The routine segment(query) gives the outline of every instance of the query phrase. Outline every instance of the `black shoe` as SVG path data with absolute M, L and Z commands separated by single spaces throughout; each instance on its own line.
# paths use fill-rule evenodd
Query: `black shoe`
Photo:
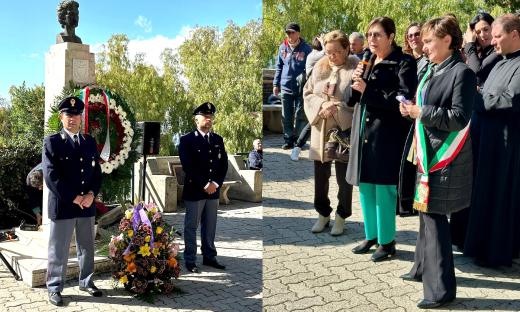
M 395 241 L 392 241 L 391 243 L 385 244 L 380 245 L 372 255 L 370 259 L 374 262 L 379 262 L 389 258 L 396 254 L 395 243 Z
M 407 281 L 422 282 L 422 277 L 416 277 L 413 275 L 409 273 L 406 273 L 402 275 L 401 274 L 400 278 Z
M 423 309 L 430 309 L 440 307 L 454 301 L 455 298 L 452 298 L 448 300 L 437 301 L 433 301 L 425 299 L 422 299 L 417 305 L 418 308 Z
M 285 150 L 291 149 L 295 146 L 294 145 L 293 143 L 285 143 L 282 145 L 282 149 Z
M 194 264 L 186 264 L 186 267 L 189 272 L 196 273 L 201 273 L 200 269 Z
M 49 302 L 54 305 L 57 306 L 63 306 L 63 300 L 61 295 L 60 292 L 49 292 L 48 294 Z
M 97 288 L 96 286 L 92 285 L 93 286 L 85 287 L 79 287 L 79 290 L 87 292 L 92 296 L 96 297 L 100 297 L 103 295 L 102 291 Z
M 225 266 L 218 263 L 216 259 L 211 260 L 209 259 L 204 258 L 203 261 L 203 265 L 211 266 L 211 267 L 222 270 L 225 270 L 226 267 Z
M 372 246 L 376 245 L 377 247 L 377 238 L 370 240 L 365 240 L 360 244 L 359 245 L 352 249 L 352 252 L 356 254 L 363 254 L 368 252 Z

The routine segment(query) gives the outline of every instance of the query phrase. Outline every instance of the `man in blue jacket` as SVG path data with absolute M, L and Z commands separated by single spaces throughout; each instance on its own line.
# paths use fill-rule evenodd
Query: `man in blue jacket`
M 63 305 L 61 294 L 64 286 L 71 238 L 74 230 L 76 233 L 77 251 L 79 266 L 79 289 L 97 297 L 102 296 L 102 292 L 94 285 L 92 278 L 94 267 L 94 226 L 95 210 L 94 199 L 100 189 L 102 176 L 95 139 L 89 135 L 80 133 L 81 123 L 81 114 L 84 108 L 82 100 L 76 97 L 67 97 L 59 103 L 60 118 L 63 128 L 60 132 L 49 136 L 44 139 L 42 162 L 43 174 L 46 184 L 49 189 L 48 204 L 48 210 L 50 222 L 50 232 L 48 250 L 47 286 L 50 303 L 57 306 Z
M 296 140 L 306 123 L 306 119 L 303 108 L 303 104 L 300 83 L 298 81 L 298 76 L 304 77 L 306 60 L 312 49 L 300 36 L 300 26 L 295 23 L 289 23 L 286 27 L 286 33 L 287 37 L 279 47 L 276 65 L 276 70 L 273 83 L 273 92 L 276 97 L 281 92 L 284 140 L 283 149 L 292 149 Z M 296 126 L 293 125 L 296 114 Z
M 217 214 L 219 203 L 219 194 L 227 172 L 228 164 L 228 158 L 224 146 L 223 138 L 217 134 L 210 131 L 213 123 L 213 116 L 216 110 L 215 106 L 210 102 L 202 104 L 194 110 L 196 129 L 180 138 L 179 155 L 185 177 L 182 198 L 186 207 L 184 229 L 184 238 L 185 244 L 184 259 L 187 270 L 194 273 L 201 273 L 196 264 L 197 245 L 196 234 L 199 222 L 201 226 L 201 249 L 203 257 L 203 264 L 222 270 L 226 267 L 216 261 L 217 252 L 214 242 L 216 230 Z

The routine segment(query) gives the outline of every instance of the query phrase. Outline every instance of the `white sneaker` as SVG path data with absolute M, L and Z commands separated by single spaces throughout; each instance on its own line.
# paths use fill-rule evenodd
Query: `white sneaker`
M 294 147 L 292 150 L 290 158 L 294 161 L 298 161 L 299 159 L 299 155 L 301 151 L 301 148 L 299 147 Z

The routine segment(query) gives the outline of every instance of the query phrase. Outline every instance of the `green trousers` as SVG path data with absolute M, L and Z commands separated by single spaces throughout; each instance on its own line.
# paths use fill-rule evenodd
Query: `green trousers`
M 379 244 L 387 244 L 394 240 L 396 228 L 395 214 L 396 216 L 397 194 L 397 189 L 396 185 L 381 185 L 366 183 L 360 183 L 359 187 L 360 199 L 364 221 L 365 235 L 367 240 L 375 239 L 376 237 Z

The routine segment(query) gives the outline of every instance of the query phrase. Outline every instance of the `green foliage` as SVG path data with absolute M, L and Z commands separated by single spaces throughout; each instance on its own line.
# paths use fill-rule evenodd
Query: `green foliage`
M 4 145 L 0 145 L 0 209 L 5 209 L 9 200 L 18 204 L 18 208 L 23 209 L 27 201 L 27 197 L 25 187 L 26 176 L 32 168 L 41 162 L 41 158 L 42 140 L 31 141 L 23 137 L 10 138 Z
M 11 106 L 9 115 L 10 129 L 10 137 L 14 139 L 17 138 L 23 138 L 34 143 L 39 142 L 41 146 L 44 134 L 43 130 L 45 105 L 45 96 L 43 84 L 32 88 L 28 87 L 24 83 L 20 86 L 12 86 L 9 91 L 11 98 Z
M 467 23 L 481 8 L 496 16 L 512 11 L 500 3 L 517 3 L 511 8 L 518 8 L 518 1 L 442 0 L 433 1 L 413 0 L 406 1 L 398 0 L 383 1 L 377 0 L 367 0 L 359 1 L 345 0 L 332 3 L 324 1 L 270 0 L 263 0 L 263 18 L 262 41 L 265 47 L 264 54 L 267 62 L 272 61 L 276 55 L 277 47 L 284 38 L 284 28 L 287 23 L 293 21 L 299 23 L 302 29 L 302 37 L 309 39 L 318 34 L 336 29 L 340 29 L 348 33 L 355 31 L 366 32 L 366 27 L 373 18 L 381 16 L 387 16 L 392 18 L 396 24 L 397 29 L 396 40 L 399 45 L 403 45 L 404 33 L 407 26 L 412 22 L 424 22 L 432 18 L 441 16 L 447 13 L 454 13 L 460 22 L 462 31 L 465 31 Z
M 249 150 L 252 142 L 256 138 L 261 136 L 261 91 L 261 70 L 263 66 L 261 45 L 258 35 L 261 29 L 261 21 L 252 21 L 242 27 L 230 22 L 222 33 L 213 27 L 199 27 L 194 30 L 191 37 L 183 43 L 179 49 L 180 61 L 183 66 L 183 75 L 187 78 L 189 85 L 189 95 L 198 104 L 208 101 L 215 103 L 217 107 L 217 113 L 214 128 L 215 132 L 223 136 L 228 152 L 235 153 Z
M 120 34 L 111 36 L 104 50 L 98 54 L 98 61 L 96 65 L 97 78 L 98 84 L 105 86 L 125 98 L 134 112 L 137 120 L 142 121 L 159 121 L 163 123 L 165 134 L 173 135 L 178 132 L 184 132 L 189 129 L 188 125 L 176 122 L 180 119 L 187 119 L 190 115 L 190 100 L 180 79 L 178 58 L 168 49 L 162 52 L 163 70 L 162 75 L 154 66 L 144 63 L 144 55 L 137 55 L 134 60 L 130 60 L 128 49 L 129 38 L 125 35 Z M 162 141 L 161 154 L 166 155 L 173 149 L 171 141 Z M 166 116 L 176 116 L 169 121 Z

